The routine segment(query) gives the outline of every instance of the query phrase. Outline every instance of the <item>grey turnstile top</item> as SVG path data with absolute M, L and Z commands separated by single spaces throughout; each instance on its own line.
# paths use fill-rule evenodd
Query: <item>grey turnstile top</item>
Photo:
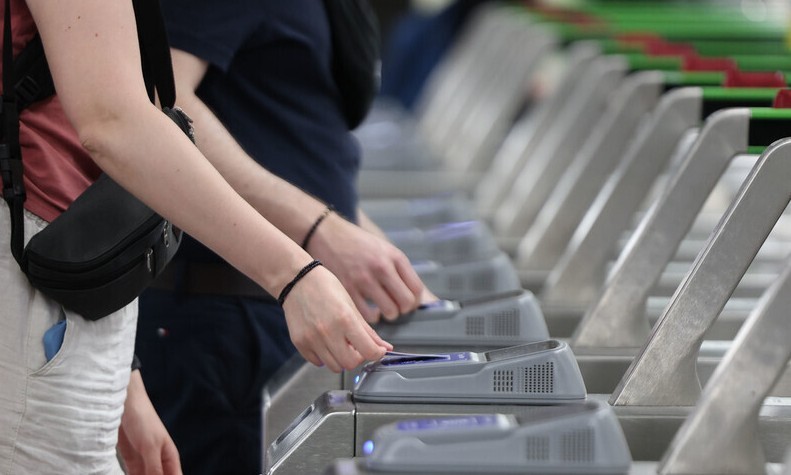
M 381 337 L 395 345 L 427 345 L 432 346 L 471 345 L 515 345 L 530 341 L 548 340 L 549 336 L 545 321 L 535 296 L 530 292 L 521 290 L 493 295 L 471 300 L 453 301 L 444 300 L 424 305 L 416 311 L 402 316 L 394 323 L 382 322 L 376 326 L 376 331 Z
M 460 300 L 487 296 L 521 289 L 519 278 L 509 256 L 501 251 L 489 258 L 466 262 L 442 265 L 434 261 L 413 262 L 413 266 L 427 287 L 436 295 L 441 298 L 453 300 Z
M 426 229 L 415 228 L 399 230 L 386 231 L 389 241 L 402 250 L 411 261 L 431 260 L 443 263 L 453 263 L 484 259 L 496 254 L 500 251 L 494 237 L 486 224 L 478 220 L 441 223 Z
M 613 411 L 606 403 L 592 401 L 582 404 L 569 406 L 568 411 L 558 414 L 536 414 L 533 418 L 502 414 L 488 414 L 454 417 L 405 420 L 384 426 L 376 430 L 373 438 L 364 443 L 362 465 L 373 472 L 468 473 L 482 474 L 495 473 L 561 473 L 608 474 L 627 473 L 632 461 L 622 430 Z
M 527 344 L 479 353 L 465 352 L 387 356 L 378 362 L 367 365 L 353 391 L 354 400 L 369 402 L 399 402 L 422 403 L 459 401 L 463 402 L 527 404 L 578 401 L 587 397 L 582 377 L 573 354 L 565 343 L 555 340 Z

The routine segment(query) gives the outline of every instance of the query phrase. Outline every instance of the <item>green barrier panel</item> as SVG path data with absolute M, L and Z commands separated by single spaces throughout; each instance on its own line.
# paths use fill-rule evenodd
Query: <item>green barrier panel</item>
M 765 102 L 769 101 L 770 106 L 780 88 L 733 88 L 711 87 L 703 87 L 703 97 L 704 101 L 751 101 L 755 100 Z
M 749 145 L 748 152 L 756 154 L 762 153 L 764 149 L 776 141 L 784 138 L 791 137 L 791 109 L 765 108 L 751 108 L 748 135 L 748 141 Z
M 722 86 L 727 75 L 723 72 L 693 71 L 662 71 L 665 78 L 665 83 L 672 86 Z M 791 73 L 783 72 L 787 84 L 791 84 Z M 738 89 L 745 90 L 749 88 L 727 88 L 730 89 Z
M 749 71 L 766 70 L 791 70 L 791 54 L 787 55 L 758 56 L 738 55 L 730 56 L 734 60 L 735 60 L 740 69 Z
M 785 43 L 776 41 L 768 41 L 764 42 L 758 41 L 746 43 L 744 42 L 739 42 L 708 40 L 697 40 L 688 43 L 694 48 L 699 55 L 704 56 L 711 56 L 718 57 L 736 55 L 743 56 L 766 55 L 771 55 L 780 56 L 784 54 L 791 54 L 791 52 Z M 630 43 L 612 39 L 598 40 L 605 54 L 620 54 L 639 53 L 643 51 L 643 47 L 638 43 Z

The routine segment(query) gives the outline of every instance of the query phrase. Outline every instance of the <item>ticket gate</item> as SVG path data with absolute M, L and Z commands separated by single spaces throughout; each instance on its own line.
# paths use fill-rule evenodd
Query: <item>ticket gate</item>
M 520 417 L 504 414 L 493 414 L 448 418 L 405 420 L 384 426 L 376 430 L 372 439 L 363 443 L 363 454 L 357 458 L 337 461 L 324 472 L 328 475 L 389 473 L 394 474 L 421 473 L 426 474 L 472 473 L 477 475 L 498 474 L 628 474 L 631 463 L 631 457 L 622 431 L 614 413 L 607 404 L 597 401 L 590 401 L 586 403 Z
M 462 196 L 451 194 L 452 195 L 428 198 L 377 200 L 363 200 L 360 205 L 365 214 L 384 231 L 416 228 L 421 229 L 444 223 L 467 221 L 475 219 L 471 203 Z
M 435 261 L 413 262 L 413 267 L 427 288 L 440 298 L 452 300 L 459 300 L 482 297 L 521 289 L 518 275 L 508 255 L 500 251 L 487 258 L 470 261 L 444 265 Z
M 450 351 L 460 349 L 492 349 L 548 339 L 549 335 L 538 303 L 532 293 L 523 290 L 473 300 L 457 301 L 440 301 L 425 305 L 421 309 L 401 317 L 394 323 L 382 322 L 376 326 L 377 333 L 399 351 L 422 352 Z M 267 448 L 303 410 L 325 391 L 333 389 L 351 389 L 360 370 L 348 371 L 340 375 L 308 363 L 299 355 L 295 355 L 275 374 L 263 390 L 263 421 L 264 443 Z
M 746 103 L 741 91 L 713 88 L 683 88 L 672 90 L 663 96 L 650 118 L 649 124 L 635 140 L 602 191 L 593 202 L 557 263 L 548 275 L 540 297 L 552 335 L 567 336 L 577 327 L 584 312 L 600 298 L 607 265 L 618 243 L 652 184 L 671 160 L 687 131 L 698 126 L 706 115 L 730 105 L 748 104 L 770 104 L 778 89 L 766 90 L 760 94 L 752 93 Z M 694 144 L 704 144 L 712 138 L 697 137 L 688 150 L 679 151 L 685 156 L 696 157 L 714 154 L 719 157 L 717 145 L 700 147 Z
M 373 436 L 374 430 L 380 426 L 407 418 L 488 413 L 529 414 L 542 410 L 538 404 L 551 408 L 555 405 L 577 405 L 586 401 L 586 392 L 573 354 L 565 343 L 554 340 L 540 342 L 479 353 L 459 352 L 386 357 L 378 362 L 367 365 L 353 391 L 329 391 L 317 399 L 268 447 L 265 464 L 267 475 L 286 474 L 319 473 L 336 458 L 349 457 L 362 453 L 362 445 Z
M 386 232 L 390 242 L 400 249 L 412 261 L 434 261 L 442 263 L 457 263 L 484 259 L 498 254 L 500 251 L 493 235 L 483 221 L 462 221 L 440 224 L 427 229 L 419 229 L 415 228 L 390 231 Z

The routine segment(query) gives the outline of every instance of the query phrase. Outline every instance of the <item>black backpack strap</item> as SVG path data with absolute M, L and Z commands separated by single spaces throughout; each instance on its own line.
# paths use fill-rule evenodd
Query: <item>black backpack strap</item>
M 43 48 L 40 36 L 37 34 L 13 60 L 13 81 L 17 104 L 17 109 L 20 113 L 31 104 L 47 98 L 55 94 L 55 88 Z
M 13 49 L 11 25 L 11 13 L 10 0 L 5 1 L 3 48 L 3 68 L 2 75 L 3 85 L 2 108 L 2 139 L 0 143 L 0 170 L 3 182 L 3 198 L 9 206 L 11 215 L 11 251 L 16 261 L 24 268 L 23 261 L 24 235 L 23 218 L 23 204 L 26 198 L 23 182 L 23 171 L 19 138 L 19 112 L 17 106 L 17 97 L 13 81 Z
M 161 107 L 173 108 L 176 99 L 174 79 L 168 39 L 164 22 L 160 7 L 159 0 L 132 0 L 135 12 L 142 61 L 143 73 L 150 99 L 154 102 L 154 89 L 158 95 Z
M 3 183 L 3 199 L 7 202 L 11 212 L 11 253 L 24 270 L 23 253 L 24 247 L 23 206 L 26 196 L 23 183 L 23 170 L 19 136 L 19 112 L 31 104 L 54 94 L 55 90 L 40 37 L 36 36 L 14 60 L 13 53 L 10 0 L 5 0 L 3 47 L 3 90 L 1 115 L 2 125 L 0 132 L 0 173 Z M 168 40 L 163 18 L 158 0 L 133 0 L 140 48 L 143 74 L 149 96 L 153 103 L 157 94 L 162 108 L 172 108 L 175 103 L 175 87 Z

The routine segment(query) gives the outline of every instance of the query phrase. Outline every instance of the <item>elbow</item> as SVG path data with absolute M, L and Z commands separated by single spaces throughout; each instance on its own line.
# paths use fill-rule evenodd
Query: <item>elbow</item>
M 94 109 L 76 118 L 73 122 L 81 145 L 86 150 L 102 169 L 106 169 L 108 162 L 114 155 L 113 150 L 118 148 L 119 139 L 125 134 L 130 125 L 124 120 L 122 112 L 115 110 L 100 110 Z

